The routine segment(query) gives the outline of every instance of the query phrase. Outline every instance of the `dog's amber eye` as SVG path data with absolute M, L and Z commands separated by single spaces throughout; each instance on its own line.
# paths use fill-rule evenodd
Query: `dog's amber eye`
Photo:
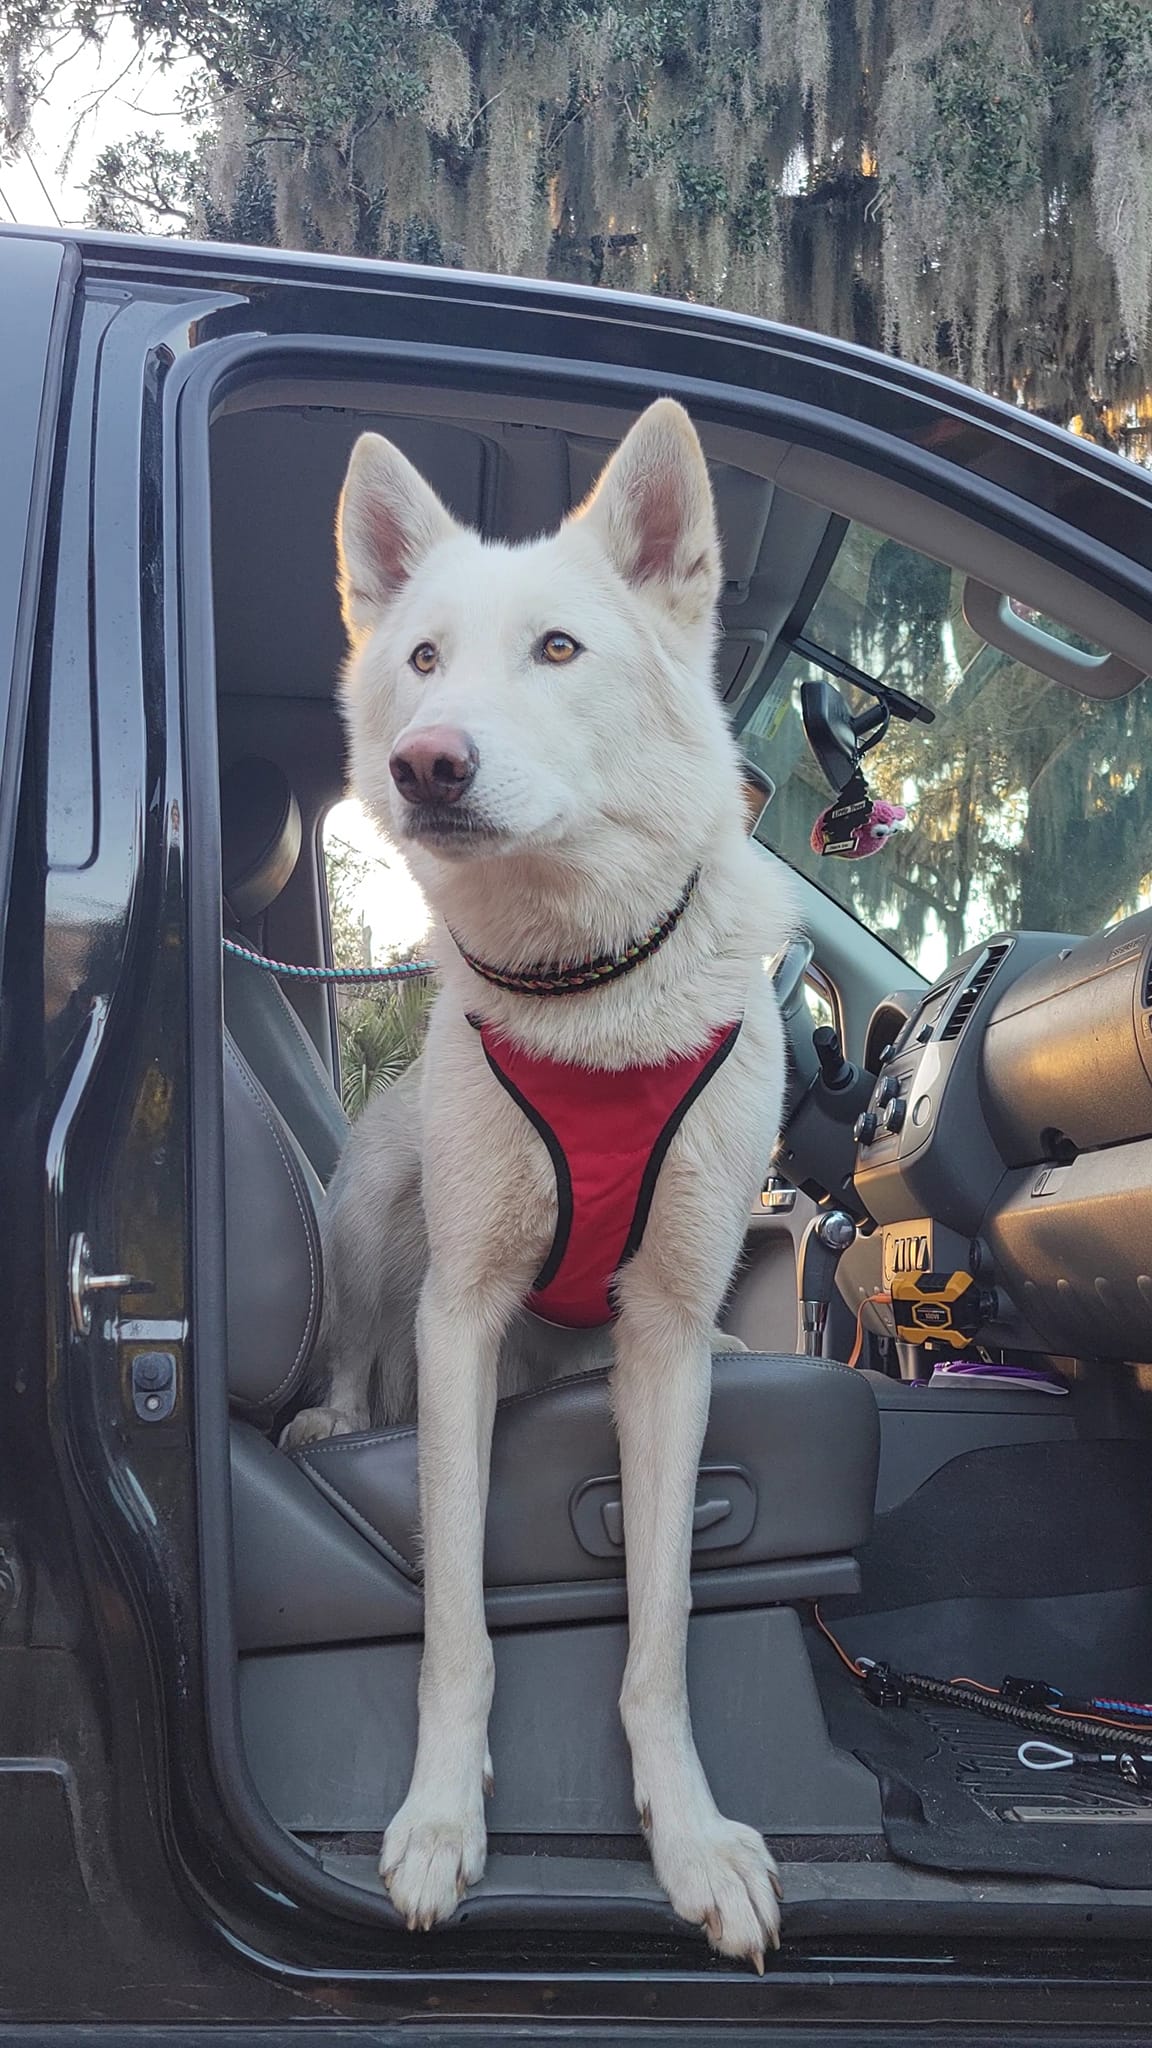
M 579 643 L 569 634 L 557 631 L 546 634 L 540 644 L 539 653 L 542 659 L 554 665 L 562 665 L 570 661 L 581 651 Z
M 423 675 L 430 674 L 436 666 L 438 655 L 436 647 L 430 642 L 418 643 L 410 657 L 410 665 L 419 673 Z

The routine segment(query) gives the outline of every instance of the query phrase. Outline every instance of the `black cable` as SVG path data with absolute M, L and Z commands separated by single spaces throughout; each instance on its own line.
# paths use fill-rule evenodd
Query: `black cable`
M 1149 1722 L 1130 1723 L 1121 1717 L 1063 1712 L 1023 1698 L 1006 1698 L 998 1691 L 961 1680 L 945 1681 L 917 1674 L 901 1673 L 884 1661 L 852 1657 L 825 1622 L 817 1602 L 814 1607 L 815 1624 L 873 1703 L 881 1706 L 900 1705 L 909 1699 L 920 1699 L 938 1704 L 964 1707 L 998 1720 L 1046 1734 L 1076 1734 L 1098 1740 L 1102 1729 L 1148 1738 Z M 1062 1696 L 1037 1680 L 1005 1680 L 1005 1685 L 1025 1691 L 1047 1693 L 1051 1699 Z
M 897 1705 L 910 1698 L 947 1706 L 962 1706 L 991 1718 L 1043 1734 L 1080 1737 L 1098 1743 L 1103 1728 L 1148 1738 L 1148 1727 L 1103 1717 L 1098 1720 L 1021 1704 L 958 1683 L 897 1672 L 887 1664 L 857 1659 L 860 1680 L 868 1697 L 877 1705 Z

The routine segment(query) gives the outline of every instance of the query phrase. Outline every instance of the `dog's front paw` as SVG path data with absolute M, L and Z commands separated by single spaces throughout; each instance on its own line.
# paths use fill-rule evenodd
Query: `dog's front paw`
M 432 1814 L 419 1801 L 407 1800 L 385 1832 L 379 1872 L 398 1912 L 403 1916 L 410 1931 L 425 1931 L 451 1915 L 465 1891 L 483 1875 L 486 1856 L 486 1831 L 482 1804 L 459 1817 Z
M 305 1408 L 286 1426 L 279 1439 L 279 1448 L 287 1451 L 339 1435 L 352 1434 L 367 1426 L 366 1421 L 343 1410 L 327 1407 Z
M 651 1845 L 655 1872 L 678 1915 L 703 1927 L 713 1948 L 725 1955 L 746 1959 L 762 1975 L 765 1947 L 779 1948 L 780 1884 L 776 1865 L 759 1833 L 751 1827 L 731 1821 L 718 1814 L 696 1829 L 677 1825 L 651 1832 Z

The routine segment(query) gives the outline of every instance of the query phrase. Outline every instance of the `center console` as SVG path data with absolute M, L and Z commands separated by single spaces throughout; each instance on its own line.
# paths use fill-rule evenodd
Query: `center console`
M 854 1124 L 853 1190 L 867 1222 L 839 1268 L 838 1285 L 853 1312 L 905 1275 L 967 1273 L 979 1279 L 990 1312 L 979 1332 L 980 1346 L 993 1351 L 1152 1359 L 1152 912 L 1143 912 L 1090 939 L 1023 932 L 1004 934 L 968 951 L 914 1001 L 894 994 L 876 1013 L 865 1054 L 873 1086 Z M 863 1310 L 867 1328 L 895 1337 L 891 1309 L 881 1300 Z

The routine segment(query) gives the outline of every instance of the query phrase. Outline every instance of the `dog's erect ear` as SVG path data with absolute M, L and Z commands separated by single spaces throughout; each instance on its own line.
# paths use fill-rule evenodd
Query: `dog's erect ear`
M 377 433 L 363 433 L 353 449 L 338 508 L 337 531 L 340 594 L 345 623 L 354 640 L 373 629 L 380 614 L 431 548 L 457 530 L 453 519 L 429 485 L 398 448 Z
M 693 623 L 711 611 L 719 595 L 722 573 L 716 520 L 708 472 L 696 430 L 684 409 L 672 399 L 659 399 L 641 415 L 607 465 L 587 502 L 575 516 L 599 534 L 616 569 L 632 586 L 658 586 L 685 623 Z

